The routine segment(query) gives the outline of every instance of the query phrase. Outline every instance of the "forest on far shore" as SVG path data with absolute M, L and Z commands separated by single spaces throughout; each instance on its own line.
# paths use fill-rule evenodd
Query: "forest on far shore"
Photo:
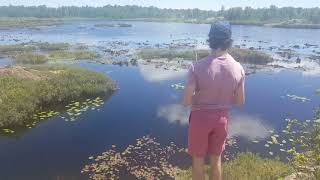
M 42 5 L 43 6 L 0 6 L 0 17 L 25 17 L 48 18 L 72 18 L 76 17 L 83 18 L 101 18 L 117 20 L 130 19 L 165 19 L 188 20 L 193 20 L 201 22 L 211 21 L 218 18 L 228 20 L 234 22 L 261 23 L 274 23 L 289 22 L 295 24 L 320 24 L 320 7 L 312 8 L 303 8 L 285 7 L 279 8 L 275 6 L 271 6 L 268 8 L 259 8 L 255 9 L 250 7 L 240 8 L 242 7 L 237 7 L 226 9 L 222 6 L 220 11 L 212 11 L 196 9 L 162 9 L 155 7 L 127 6 L 117 6 L 107 5 L 103 7 L 90 7 L 86 6 L 82 7 L 72 6 L 66 6 L 55 8 Z

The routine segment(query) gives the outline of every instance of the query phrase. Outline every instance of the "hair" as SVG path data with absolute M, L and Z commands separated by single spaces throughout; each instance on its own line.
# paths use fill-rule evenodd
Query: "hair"
M 211 49 L 219 49 L 219 48 L 223 50 L 226 50 L 231 48 L 232 46 L 233 40 L 231 39 L 222 39 L 214 38 L 210 38 L 207 40 Z

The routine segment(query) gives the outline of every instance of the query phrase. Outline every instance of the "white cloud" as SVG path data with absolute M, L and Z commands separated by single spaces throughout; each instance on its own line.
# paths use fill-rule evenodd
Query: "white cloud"
M 177 104 L 169 104 L 171 105 L 167 105 L 159 107 L 157 113 L 158 117 L 164 118 L 164 119 L 168 120 L 169 123 L 178 123 L 182 125 L 187 125 L 188 123 L 189 116 L 190 112 L 189 108 L 187 108 L 181 105 Z
M 229 132 L 229 136 L 239 136 L 244 137 L 251 140 L 258 139 L 263 139 L 267 138 L 270 134 L 270 132 L 272 129 L 271 127 L 265 124 L 266 121 L 262 119 L 257 116 L 247 115 L 232 115 L 232 117 L 230 121 Z
M 271 126 L 265 124 L 266 121 L 262 119 L 257 116 L 237 114 L 232 114 L 231 117 L 229 127 L 229 136 L 240 136 L 246 138 L 250 140 L 259 139 L 264 139 L 270 136 L 270 131 L 273 130 Z M 157 113 L 158 117 L 164 118 L 170 123 L 177 123 L 184 126 L 188 125 L 189 116 L 190 112 L 189 109 L 177 104 L 170 104 L 163 106 L 159 107 Z
M 156 68 L 155 65 L 145 65 L 139 64 L 138 67 L 140 72 L 144 79 L 150 82 L 157 82 L 171 80 L 181 79 L 185 77 L 187 72 L 186 70 L 177 70 L 179 71 L 171 70 L 165 70 L 162 68 Z

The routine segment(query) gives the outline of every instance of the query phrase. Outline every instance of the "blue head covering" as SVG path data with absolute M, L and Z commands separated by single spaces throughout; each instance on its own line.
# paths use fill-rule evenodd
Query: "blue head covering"
M 210 33 L 209 34 L 209 38 L 212 39 L 218 39 L 222 40 L 227 39 L 231 39 L 232 35 L 232 31 L 230 23 L 225 21 L 217 21 L 211 25 Z

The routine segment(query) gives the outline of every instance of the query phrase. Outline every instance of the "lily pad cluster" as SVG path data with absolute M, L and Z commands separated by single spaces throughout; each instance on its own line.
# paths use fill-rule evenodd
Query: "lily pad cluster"
M 182 89 L 186 88 L 185 87 L 182 83 L 179 83 L 171 85 L 171 87 L 177 90 Z
M 90 110 L 95 110 L 100 111 L 99 107 L 103 105 L 104 103 L 103 99 L 99 97 L 98 97 L 94 99 L 86 99 L 85 101 L 81 102 L 76 101 L 78 102 L 73 101 L 73 102 L 65 106 L 67 109 L 68 107 L 66 114 L 63 115 L 65 116 L 61 116 L 61 118 L 68 122 L 68 121 L 72 122 L 77 120 L 82 114 L 84 112 L 86 112 Z
M 300 121 L 296 119 L 284 119 L 287 123 L 284 129 L 278 133 L 273 132 L 275 131 L 270 131 L 271 135 L 270 137 L 262 141 L 257 140 L 253 140 L 252 143 L 259 144 L 263 145 L 266 148 L 269 155 L 272 156 L 280 155 L 281 152 L 281 156 L 286 158 L 289 159 L 292 155 L 293 154 L 297 152 L 297 149 L 307 146 L 303 143 L 307 142 L 307 137 L 308 131 L 306 131 L 307 127 L 308 127 L 317 122 L 317 120 L 311 121 L 313 120 Z
M 179 153 L 185 153 L 185 149 L 179 148 L 172 142 L 167 146 L 162 146 L 152 138 L 148 136 L 144 136 L 136 141 L 136 145 L 129 145 L 125 150 L 120 153 L 116 152 L 114 144 L 111 150 L 109 150 L 96 157 L 90 157 L 88 158 L 94 160 L 93 164 L 86 165 L 81 172 L 85 174 L 88 174 L 90 179 L 120 179 L 120 175 L 121 169 L 125 169 L 128 173 L 134 176 L 138 179 L 170 179 L 175 177 L 181 170 L 176 166 L 170 162 L 171 158 L 175 155 Z
M 3 131 L 3 132 L 7 134 L 11 134 L 15 133 L 15 131 L 11 129 L 6 128 L 1 130 Z
M 52 117 L 60 114 L 59 112 L 51 111 L 45 112 L 47 111 L 42 111 L 44 112 L 39 112 L 33 115 L 32 121 L 25 124 L 26 127 L 28 128 L 32 128 L 39 122 Z

